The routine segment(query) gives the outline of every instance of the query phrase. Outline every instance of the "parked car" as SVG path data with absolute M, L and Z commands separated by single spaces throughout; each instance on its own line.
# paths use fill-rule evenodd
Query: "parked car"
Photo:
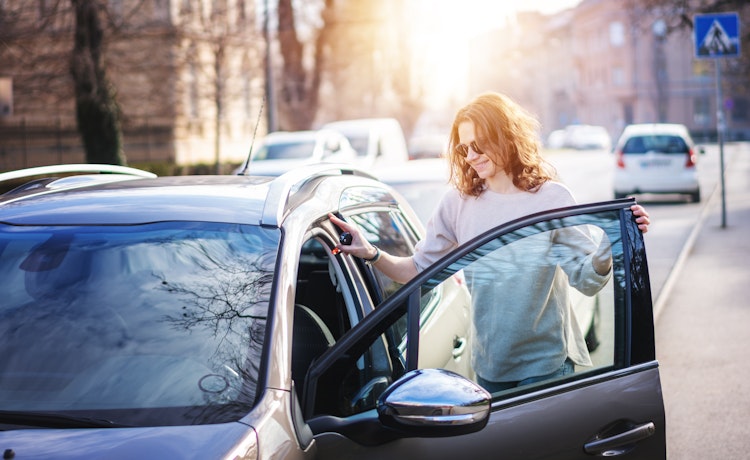
M 545 142 L 546 147 L 552 149 L 559 149 L 563 148 L 581 150 L 603 150 L 610 151 L 612 147 L 611 137 L 606 129 L 601 126 L 581 124 L 567 125 L 565 128 L 552 131 L 548 136 Z
M 249 156 L 245 163 L 235 172 L 237 173 L 246 169 L 257 175 L 279 175 L 292 169 L 303 165 L 319 163 L 355 163 L 357 159 L 357 154 L 350 144 L 347 138 L 337 131 L 328 129 L 315 130 L 295 131 L 280 131 L 267 134 L 258 147 Z
M 409 141 L 409 146 L 408 148 L 410 160 L 443 158 L 446 154 L 448 143 L 448 137 L 444 134 L 423 134 L 416 136 L 412 136 Z
M 697 166 L 700 149 L 696 148 L 687 128 L 680 124 L 655 123 L 657 124 L 638 124 L 626 126 L 615 148 L 616 160 L 614 179 L 614 197 L 624 197 L 628 195 L 644 193 L 667 194 L 688 194 L 694 203 L 700 201 L 701 195 Z
M 533 215 L 502 225 L 458 248 L 405 285 L 392 282 L 363 260 L 334 251 L 341 231 L 327 219 L 330 212 L 358 225 L 373 243 L 395 255 L 409 256 L 424 230 L 406 201 L 392 188 L 355 168 L 321 164 L 296 169 L 277 177 L 249 175 L 158 177 L 139 171 L 101 166 L 76 176 L 76 165 L 0 173 L 0 182 L 26 177 L 29 181 L 0 196 L 0 286 L 4 299 L 0 306 L 0 443 L 6 458 L 355 459 L 386 458 L 585 458 L 619 453 L 643 459 L 666 458 L 664 411 L 655 352 L 651 296 L 644 243 L 629 209 L 632 199 L 576 206 Z M 471 365 L 471 284 L 496 275 L 496 267 L 509 265 L 505 255 L 536 239 L 547 241 L 560 229 L 573 227 L 611 245 L 613 263 L 611 281 L 600 291 L 604 338 L 589 367 L 576 369 L 574 374 L 490 395 L 474 383 Z M 527 258 L 528 264 L 556 264 L 555 254 Z
M 400 164 L 409 160 L 406 140 L 400 123 L 395 118 L 365 118 L 361 119 L 339 120 L 324 124 L 322 128 L 333 129 L 340 132 L 346 136 L 352 146 L 357 152 L 358 157 L 357 166 L 369 170 L 396 167 Z
M 550 149 L 561 149 L 566 147 L 566 133 L 564 129 L 558 129 L 552 131 L 548 136 L 545 142 L 546 147 Z
M 582 125 L 570 125 L 565 128 L 565 136 L 564 147 L 580 150 L 603 150 L 610 151 L 612 147 L 611 137 L 605 127 L 600 126 L 580 124 Z

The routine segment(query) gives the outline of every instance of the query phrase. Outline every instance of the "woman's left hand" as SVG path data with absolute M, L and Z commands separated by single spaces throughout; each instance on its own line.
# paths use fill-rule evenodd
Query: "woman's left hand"
M 650 219 L 649 215 L 643 206 L 638 204 L 634 204 L 630 208 L 636 218 L 636 222 L 638 226 L 642 233 L 646 233 L 650 224 Z

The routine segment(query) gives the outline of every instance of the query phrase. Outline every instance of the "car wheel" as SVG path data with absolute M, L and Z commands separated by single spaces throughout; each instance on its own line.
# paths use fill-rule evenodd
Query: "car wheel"
M 589 352 L 593 352 L 597 349 L 600 344 L 600 341 L 598 335 L 598 331 L 600 323 L 600 305 L 599 296 L 597 295 L 595 299 L 595 304 L 592 317 L 591 322 L 586 333 L 585 340 L 587 347 Z
M 700 188 L 699 190 L 698 188 L 695 192 L 691 193 L 691 198 L 692 202 L 700 202 L 701 198 Z

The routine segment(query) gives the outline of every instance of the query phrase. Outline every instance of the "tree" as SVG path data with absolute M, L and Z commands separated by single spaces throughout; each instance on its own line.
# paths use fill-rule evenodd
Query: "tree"
M 108 79 L 102 61 L 102 47 L 104 35 L 99 15 L 99 4 L 94 0 L 71 0 L 74 9 L 75 19 L 74 45 L 70 63 L 70 71 L 74 81 L 76 116 L 79 131 L 81 135 L 88 163 L 97 163 L 121 165 L 126 163 L 122 148 L 122 134 L 119 109 L 115 97 L 115 91 Z
M 12 78 L 14 97 L 13 122 L 19 127 L 11 140 L 5 143 L 12 167 L 60 162 L 79 162 L 83 152 L 88 162 L 123 163 L 126 152 L 130 161 L 196 163 L 214 160 L 218 171 L 218 162 L 235 161 L 246 152 L 247 141 L 257 123 L 263 83 L 259 54 L 262 45 L 255 22 L 255 2 L 251 0 L 183 0 L 176 2 L 145 0 L 49 0 L 37 2 L 22 0 L 4 0 L 0 5 L 0 73 Z M 25 133 L 35 133 L 34 144 L 27 147 Z
M 299 39 L 292 0 L 278 0 L 278 34 L 279 46 L 283 62 L 283 68 L 280 91 L 279 120 L 281 129 L 292 130 L 310 129 L 317 113 L 322 70 L 325 65 L 325 51 L 331 30 L 330 21 L 333 15 L 333 0 L 324 0 L 324 5 L 321 13 L 322 25 L 316 31 L 315 37 L 312 42 L 313 56 L 309 71 L 306 66 L 304 43 Z
M 280 80 L 279 114 L 281 129 L 310 129 L 316 121 L 323 122 L 335 119 L 388 116 L 398 118 L 408 132 L 423 109 L 420 89 L 413 81 L 413 58 L 407 37 L 410 30 L 406 9 L 409 3 L 398 0 L 360 0 L 355 2 L 340 0 L 321 0 L 317 3 L 278 0 L 278 42 L 283 64 Z M 300 31 L 308 32 L 306 39 Z

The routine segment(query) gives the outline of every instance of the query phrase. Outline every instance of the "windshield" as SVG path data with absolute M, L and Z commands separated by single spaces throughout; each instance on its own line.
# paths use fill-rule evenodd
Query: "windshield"
M 262 146 L 253 157 L 253 161 L 291 159 L 303 159 L 312 157 L 315 149 L 315 140 L 303 141 L 299 141 L 281 142 Z
M 0 290 L 3 294 L 0 312 L 0 411 L 23 411 L 85 416 L 126 425 L 158 425 L 212 423 L 234 420 L 247 413 L 255 399 L 272 278 L 279 237 L 278 231 L 257 227 L 228 224 L 170 222 L 137 226 L 75 227 L 20 227 L 0 225 Z
M 368 153 L 369 147 L 369 143 L 370 137 L 366 134 L 356 135 L 348 134 L 347 137 L 349 141 L 352 148 L 357 152 L 357 156 L 362 157 L 366 157 Z

